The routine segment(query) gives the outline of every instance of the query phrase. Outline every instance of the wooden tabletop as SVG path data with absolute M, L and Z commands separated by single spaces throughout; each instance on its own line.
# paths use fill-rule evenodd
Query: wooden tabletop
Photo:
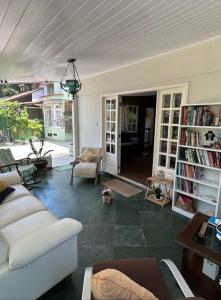
M 165 185 L 168 184 L 172 185 L 173 184 L 173 180 L 165 178 L 162 180 L 159 179 L 158 176 L 151 176 L 153 177 L 149 177 L 145 180 L 148 181 L 148 180 L 150 181 L 154 181 Z
M 193 237 L 195 234 L 199 229 L 204 221 L 208 222 L 209 216 L 206 215 L 199 212 L 197 212 L 189 223 L 185 226 L 183 231 L 177 236 L 176 241 L 185 248 L 186 248 L 196 253 L 201 256 L 210 260 L 219 265 L 221 265 L 221 253 L 216 252 L 211 249 L 210 249 L 194 240 Z

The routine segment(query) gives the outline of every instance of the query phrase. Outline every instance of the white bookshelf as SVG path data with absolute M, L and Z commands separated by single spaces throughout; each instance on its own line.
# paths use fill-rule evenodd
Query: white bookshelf
M 179 195 L 183 195 L 189 197 L 195 202 L 196 210 L 206 214 L 211 214 L 221 218 L 221 147 L 218 149 L 213 148 L 213 143 L 220 144 L 221 142 L 221 122 L 214 124 L 217 118 L 221 119 L 221 103 L 214 103 L 212 104 L 199 104 L 183 105 L 181 109 L 181 113 L 178 136 L 178 146 L 176 157 L 176 161 L 173 196 L 172 207 L 173 211 L 181 214 L 191 219 L 194 214 L 186 211 L 176 206 L 176 202 Z M 185 108 L 190 111 L 192 108 L 192 114 L 194 109 L 199 113 L 200 108 L 207 109 L 214 114 L 213 122 L 208 123 L 207 121 L 205 125 L 197 124 L 197 119 L 191 123 L 192 117 L 188 118 L 187 124 L 183 124 L 183 113 Z M 187 135 L 197 133 L 199 134 L 202 142 L 200 146 L 196 145 L 196 143 L 192 143 L 192 138 L 189 138 L 190 143 L 187 143 L 187 137 L 184 144 L 183 139 L 184 132 Z M 214 139 L 210 141 L 207 140 L 205 135 L 208 131 L 212 131 L 215 135 Z M 199 176 L 195 177 L 190 175 L 194 172 L 190 171 L 188 175 L 186 170 L 196 170 Z M 197 154 L 200 158 L 201 162 L 197 159 Z M 214 159 L 212 167 L 211 158 Z M 209 150 L 211 154 L 207 154 Z M 202 157 L 198 155 L 202 153 Z M 187 115 L 190 116 L 191 112 Z

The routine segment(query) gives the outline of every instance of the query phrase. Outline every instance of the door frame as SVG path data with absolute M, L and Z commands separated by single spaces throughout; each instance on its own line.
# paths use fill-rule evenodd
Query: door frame
M 157 94 L 156 102 L 155 123 L 155 128 L 154 141 L 158 140 L 157 139 L 157 130 L 156 130 L 159 118 L 159 102 L 160 100 L 159 95 L 161 90 L 181 88 L 183 89 L 183 95 L 186 100 L 186 103 L 188 103 L 189 83 L 190 82 L 184 82 L 182 83 L 174 84 L 158 86 L 153 86 L 153 87 L 135 90 L 130 90 L 112 93 L 103 94 L 101 95 L 102 107 L 102 146 L 103 152 L 105 149 L 104 135 L 105 129 L 105 122 L 104 117 L 105 119 L 104 104 L 104 99 L 107 97 L 116 96 L 120 97 L 128 95 L 139 94 L 145 93 L 148 92 L 156 92 Z M 152 174 L 155 174 L 156 168 L 156 163 L 157 147 L 158 143 L 154 143 L 153 155 Z M 121 137 L 118 138 L 118 166 L 119 166 L 118 170 L 120 169 L 121 157 Z M 121 124 L 121 118 L 120 101 L 119 103 L 119 118 L 118 123 Z M 118 126 L 118 133 L 117 131 L 118 137 L 120 133 L 120 126 Z M 120 177 L 119 173 L 118 174 Z

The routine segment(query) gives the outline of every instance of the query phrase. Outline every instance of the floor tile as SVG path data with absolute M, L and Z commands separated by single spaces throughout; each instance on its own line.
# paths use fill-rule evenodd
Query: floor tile
M 115 227 L 114 234 L 114 247 L 117 246 L 145 246 L 146 244 L 145 236 L 144 236 L 142 228 L 137 226 L 120 226 L 116 225 Z

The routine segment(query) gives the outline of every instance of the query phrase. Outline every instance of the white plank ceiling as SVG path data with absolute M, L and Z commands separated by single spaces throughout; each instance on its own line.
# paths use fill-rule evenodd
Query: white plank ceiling
M 67 58 L 77 58 L 77 65 L 81 78 L 94 75 L 156 55 L 201 41 L 221 34 L 221 0 L 215 0 L 78 0 L 0 0 L 0 79 L 14 81 L 60 80 L 63 74 Z

